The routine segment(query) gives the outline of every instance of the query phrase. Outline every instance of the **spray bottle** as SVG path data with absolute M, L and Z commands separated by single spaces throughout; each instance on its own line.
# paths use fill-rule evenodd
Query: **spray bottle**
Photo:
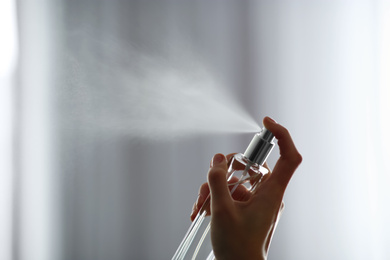
M 249 191 L 253 192 L 261 181 L 262 177 L 269 172 L 263 165 L 274 147 L 274 137 L 272 133 L 264 127 L 260 132 L 255 135 L 243 155 L 240 153 L 234 155 L 229 163 L 228 167 L 227 178 L 231 194 L 233 194 L 239 185 L 244 185 Z M 214 260 L 214 256 L 211 245 L 210 234 L 210 216 L 206 216 L 210 206 L 210 196 L 208 196 L 191 225 L 173 257 L 172 260 L 201 259 Z M 206 244 L 202 242 L 207 241 Z

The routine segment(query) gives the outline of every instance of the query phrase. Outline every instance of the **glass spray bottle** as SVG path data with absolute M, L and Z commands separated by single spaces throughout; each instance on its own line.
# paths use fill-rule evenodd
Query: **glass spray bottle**
M 233 194 L 239 185 L 244 185 L 249 191 L 253 192 L 261 181 L 262 177 L 269 172 L 268 170 L 262 166 L 272 150 L 274 146 L 274 137 L 272 133 L 264 127 L 260 132 L 255 135 L 243 155 L 240 153 L 234 155 L 230 161 L 228 166 L 227 177 L 231 194 Z M 214 256 L 211 245 L 210 234 L 210 218 L 207 214 L 210 210 L 210 196 L 208 196 L 191 225 L 185 236 L 172 259 L 172 260 L 201 259 L 214 260 Z

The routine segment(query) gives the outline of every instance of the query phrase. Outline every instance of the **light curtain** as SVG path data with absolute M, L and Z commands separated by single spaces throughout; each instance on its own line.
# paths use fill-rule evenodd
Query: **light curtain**
M 16 104 L 1 115 L 9 130 L 13 126 L 13 145 L 2 147 L 2 154 L 11 155 L 14 167 L 5 164 L 2 180 L 8 185 L 1 192 L 11 199 L 2 204 L 1 230 L 8 231 L 1 237 L 6 259 L 95 259 L 170 259 L 189 225 L 189 214 L 200 184 L 205 181 L 209 161 L 214 153 L 243 152 L 253 133 L 243 133 L 242 129 L 231 131 L 210 131 L 220 124 L 245 118 L 252 127 L 251 118 L 260 123 L 263 116 L 270 115 L 289 129 L 304 160 L 286 193 L 286 207 L 272 243 L 269 259 L 385 259 L 390 253 L 387 244 L 390 232 L 388 198 L 390 143 L 390 75 L 390 5 L 389 1 L 146 1 L 21 1 L 17 2 L 19 49 L 16 82 L 4 84 L 5 96 Z M 272 167 L 278 154 L 276 150 L 268 161 Z M 5 129 L 1 134 L 2 142 L 10 139 Z M 2 109 L 9 108 L 9 104 L 1 102 Z M 5 119 L 12 111 L 13 121 Z M 215 114 L 212 104 L 221 111 Z

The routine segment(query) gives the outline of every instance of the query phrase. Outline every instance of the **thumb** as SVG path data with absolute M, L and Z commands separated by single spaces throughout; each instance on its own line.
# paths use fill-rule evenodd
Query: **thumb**
M 232 201 L 229 190 L 227 184 L 227 160 L 223 154 L 216 154 L 212 160 L 212 166 L 209 171 L 208 176 L 208 181 L 210 190 L 211 198 L 211 203 L 212 207 L 211 208 L 212 212 L 219 208 L 223 208 L 228 205 L 232 203 Z

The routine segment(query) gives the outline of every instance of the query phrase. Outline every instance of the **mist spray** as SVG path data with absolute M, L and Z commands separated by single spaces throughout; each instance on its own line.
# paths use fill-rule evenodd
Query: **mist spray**
M 260 132 L 255 135 L 243 155 L 240 153 L 234 155 L 230 161 L 228 166 L 227 177 L 231 194 L 234 193 L 239 185 L 244 185 L 252 193 L 258 186 L 263 176 L 268 173 L 268 170 L 262 166 L 265 162 L 274 147 L 274 137 L 272 133 L 264 127 Z M 210 236 L 210 216 L 206 216 L 210 208 L 210 196 L 208 196 L 191 225 L 173 257 L 172 260 L 199 259 L 204 259 L 211 260 L 215 259 L 214 254 L 212 250 Z

